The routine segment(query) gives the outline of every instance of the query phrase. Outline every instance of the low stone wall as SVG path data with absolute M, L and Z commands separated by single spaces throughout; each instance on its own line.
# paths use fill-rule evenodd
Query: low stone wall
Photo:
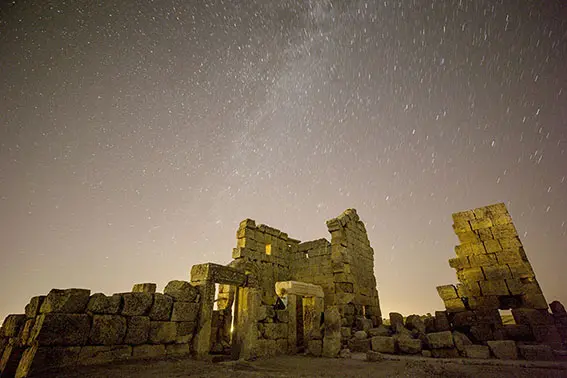
M 198 319 L 200 294 L 197 288 L 184 281 L 170 281 L 162 293 L 156 293 L 156 284 L 136 284 L 132 291 L 108 296 L 101 293 L 91 294 L 90 289 L 52 289 L 47 296 L 33 297 L 25 309 L 25 314 L 8 316 L 0 329 L 0 376 L 24 377 L 50 369 L 80 365 L 100 364 L 129 359 L 162 357 L 174 355 L 185 355 L 191 353 L 191 343 Z
M 277 355 L 288 354 L 288 326 L 289 316 L 287 310 L 275 310 L 273 306 L 267 305 L 261 305 L 258 311 L 257 323 L 258 331 L 258 339 L 256 343 L 257 347 L 255 353 L 257 357 L 273 356 Z

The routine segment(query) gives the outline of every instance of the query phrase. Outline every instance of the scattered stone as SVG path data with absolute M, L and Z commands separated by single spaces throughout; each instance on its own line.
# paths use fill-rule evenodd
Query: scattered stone
M 137 345 L 147 343 L 149 339 L 150 323 L 150 318 L 146 316 L 135 316 L 127 318 L 127 329 L 123 343 L 131 345 Z
M 472 345 L 473 344 L 471 340 L 464 334 L 460 332 L 456 331 L 453 331 L 452 336 L 453 334 L 453 338 L 454 344 L 457 349 L 461 354 L 464 353 L 464 347 L 468 345 Z
M 366 352 L 366 360 L 370 362 L 376 362 L 383 361 L 384 359 L 383 355 L 380 353 L 375 351 L 371 351 L 371 350 Z
M 408 354 L 419 354 L 422 350 L 422 344 L 420 339 L 413 339 L 408 336 L 402 336 L 397 338 L 398 349 L 403 353 Z
M 166 355 L 166 345 L 151 345 L 145 344 L 143 345 L 133 346 L 132 357 L 137 358 L 153 358 L 162 357 Z
M 359 340 L 363 340 L 368 338 L 368 336 L 366 332 L 364 331 L 357 331 L 354 333 L 354 337 Z
M 378 326 L 380 327 L 370 329 L 368 332 L 369 336 L 373 337 L 376 336 L 391 336 L 392 333 L 390 329 L 387 327 L 383 325 Z
M 547 345 L 518 345 L 519 354 L 526 360 L 535 361 L 554 361 L 554 356 L 553 351 L 551 347 Z
M 149 319 L 156 321 L 166 321 L 170 320 L 173 304 L 173 298 L 169 296 L 159 293 L 154 293 L 153 295 L 154 297 L 152 306 L 149 313 Z
M 199 311 L 199 304 L 190 302 L 173 302 L 173 309 L 171 317 L 171 321 L 185 321 L 192 322 L 196 321 Z
M 5 337 L 17 337 L 20 331 L 24 325 L 27 319 L 26 315 L 20 314 L 13 314 L 7 316 L 2 324 L 3 331 Z
M 90 344 L 95 345 L 114 345 L 121 344 L 126 334 L 127 324 L 125 318 L 119 315 L 94 315 L 91 329 L 89 339 Z
M 176 339 L 177 331 L 177 325 L 175 322 L 163 321 L 150 321 L 149 343 L 154 344 L 165 344 L 174 343 Z
M 376 336 L 371 338 L 371 349 L 376 352 L 392 354 L 396 354 L 396 341 L 393 337 L 381 336 Z
M 480 345 L 475 345 L 469 344 L 471 345 L 465 345 L 463 346 L 464 354 L 467 358 L 482 359 L 489 359 L 490 357 L 490 350 L 488 346 Z
M 90 290 L 73 288 L 69 289 L 52 289 L 47 295 L 40 308 L 40 313 L 44 314 L 47 313 L 58 313 L 73 314 L 84 313 L 90 298 Z
M 428 345 L 433 349 L 449 348 L 453 348 L 455 346 L 452 333 L 449 331 L 442 331 L 444 332 L 439 332 L 427 334 Z
M 175 280 L 169 282 L 164 289 L 164 294 L 171 296 L 175 301 L 195 302 L 199 294 L 199 288 L 192 286 L 189 282 L 183 281 Z
M 426 327 L 424 322 L 419 315 L 411 315 L 406 318 L 406 328 L 410 330 L 416 330 L 421 334 L 427 333 L 426 332 Z
M 46 313 L 37 317 L 29 339 L 29 343 L 37 342 L 43 346 L 81 346 L 85 344 L 89 336 L 91 323 L 89 316 L 85 314 L 73 314 L 51 313 Z
M 351 353 L 350 349 L 344 348 L 346 349 L 341 349 L 339 353 L 339 358 L 351 358 Z
M 123 297 L 124 305 L 121 314 L 127 316 L 146 316 L 149 312 L 152 305 L 153 299 L 153 295 L 150 293 L 125 293 L 121 296 Z
M 498 341 L 488 341 L 488 346 L 495 357 L 499 359 L 512 360 L 518 360 L 518 352 L 517 347 L 515 342 L 511 340 L 500 340 Z
M 42 304 L 46 297 L 47 296 L 33 296 L 30 301 L 25 307 L 25 314 L 27 318 L 32 318 L 36 317 L 39 313 L 40 308 Z
M 156 292 L 157 285 L 154 283 L 139 283 L 134 285 L 131 292 L 153 293 L 152 294 Z
M 436 332 L 439 332 L 448 331 L 451 329 L 447 314 L 445 311 L 435 311 L 435 318 L 434 323 Z
M 132 355 L 132 347 L 128 345 L 113 345 L 111 346 L 87 346 L 81 347 L 78 359 L 78 365 L 87 365 L 104 364 L 129 359 Z
M 104 314 L 113 315 L 118 314 L 122 301 L 122 297 L 119 293 L 111 296 L 107 296 L 102 293 L 96 293 L 91 296 L 88 303 L 87 307 L 87 311 L 94 314 Z

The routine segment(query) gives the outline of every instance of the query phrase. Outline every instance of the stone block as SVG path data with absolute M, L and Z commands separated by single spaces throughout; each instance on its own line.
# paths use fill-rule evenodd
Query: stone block
M 190 344 L 186 343 L 182 343 L 178 344 L 170 344 L 166 345 L 166 355 L 169 356 L 178 356 L 189 355 L 191 352 Z
M 348 343 L 348 346 L 351 352 L 361 352 L 366 353 L 369 349 L 370 351 L 371 343 L 370 339 L 363 339 L 351 338 Z
M 289 319 L 289 314 L 288 310 L 276 310 L 276 320 L 281 323 L 288 323 Z M 327 322 L 327 316 L 325 316 L 325 322 Z M 339 322 L 339 326 L 340 328 L 340 324 Z
M 479 219 L 474 219 L 470 220 L 470 223 L 472 230 L 476 230 L 489 228 L 493 226 L 492 222 L 490 218 L 483 218 Z
M 166 354 L 166 346 L 161 344 L 159 345 L 152 345 L 145 344 L 141 345 L 133 346 L 132 355 L 133 358 L 140 358 L 142 359 L 147 358 L 147 359 L 164 357 Z
M 373 324 L 371 319 L 368 319 L 362 316 L 357 316 L 355 319 L 355 328 L 366 332 L 372 328 Z
M 352 329 L 349 327 L 341 327 L 341 337 L 344 338 L 350 338 L 352 335 Z
M 499 241 L 494 239 L 484 240 L 484 247 L 487 253 L 495 253 L 498 255 L 499 252 L 502 251 L 502 246 L 501 246 Z
M 124 337 L 126 334 L 127 325 L 125 317 L 118 315 L 94 315 L 89 337 L 89 344 L 94 345 L 113 345 L 122 344 Z
M 474 311 L 466 311 L 453 314 L 452 315 L 452 323 L 455 328 L 457 328 L 461 329 L 470 326 L 476 322 L 476 315 Z
M 437 332 L 448 331 L 450 330 L 450 324 L 445 311 L 435 311 L 435 322 L 434 320 L 435 329 Z
M 154 321 L 167 321 L 171 319 L 171 316 L 173 304 L 173 298 L 167 295 L 159 293 L 154 293 L 153 296 L 154 296 L 153 303 L 150 310 L 149 314 L 149 318 Z
M 455 221 L 452 226 L 455 233 L 469 232 L 472 231 L 471 225 L 470 225 L 469 221 L 465 220 L 457 220 L 459 221 Z
M 482 345 L 468 345 L 464 346 L 464 356 L 468 358 L 479 359 L 489 359 L 490 357 L 490 351 L 488 346 Z
M 553 350 L 549 345 L 518 345 L 518 350 L 521 357 L 526 360 L 535 361 L 551 361 L 555 360 Z
M 287 338 L 287 334 L 288 328 L 287 324 L 281 323 L 265 323 L 264 328 L 264 335 L 266 339 L 276 340 L 277 339 Z
M 121 314 L 125 316 L 147 316 L 149 312 L 153 302 L 153 295 L 150 293 L 143 293 L 125 293 L 122 295 L 124 303 Z
M 516 342 L 512 340 L 498 340 L 496 341 L 488 341 L 487 343 L 493 355 L 498 359 L 510 360 L 514 360 L 518 359 L 518 352 Z
M 518 279 L 532 278 L 536 276 L 530 264 L 522 261 L 517 262 L 509 263 L 507 265 L 510 271 L 511 277 Z
M 536 309 L 544 310 L 548 308 L 548 306 L 545 297 L 541 294 L 525 294 L 521 296 L 523 305 L 527 307 L 530 307 Z M 524 285 L 525 289 L 527 285 Z
M 308 340 L 307 345 L 308 353 L 316 357 L 320 357 L 322 354 L 323 348 L 323 344 L 322 340 Z
M 498 309 L 500 305 L 499 296 L 480 296 L 476 297 L 469 297 L 469 307 L 474 310 L 483 310 Z
M 426 327 L 424 322 L 419 315 L 411 315 L 406 318 L 406 328 L 410 330 L 416 330 L 421 334 L 427 333 L 426 332 Z
M 73 288 L 69 289 L 52 289 L 47 295 L 40 308 L 40 313 L 58 313 L 73 314 L 84 313 L 90 298 L 90 290 Z
M 554 320 L 552 315 L 547 312 L 548 311 L 526 308 L 519 308 L 511 310 L 515 323 L 519 325 L 539 326 L 544 325 L 550 325 L 554 324 Z
M 371 338 L 371 349 L 376 352 L 394 354 L 396 353 L 396 339 L 392 337 L 384 336 L 376 336 Z
M 456 288 L 454 285 L 444 285 L 442 286 L 437 286 L 437 291 L 442 300 L 453 299 L 459 299 Z
M 521 251 L 523 248 L 522 244 L 518 237 L 507 237 L 505 238 L 499 238 L 498 240 L 503 250 L 508 251 L 518 251 L 519 255 L 523 255 L 523 252 Z
M 26 320 L 26 322 L 19 335 L 19 341 L 20 345 L 26 346 L 29 345 L 29 340 L 31 336 L 34 324 L 35 324 L 35 318 L 31 318 Z M 1 351 L 0 354 L 1 356 Z
M 405 335 L 401 335 L 403 336 L 397 337 L 397 343 L 399 351 L 406 354 L 416 354 L 421 353 L 422 347 L 422 343 L 420 339 L 414 339 Z
M 383 325 L 378 326 L 380 327 L 370 329 L 367 334 L 371 337 L 380 336 L 391 336 L 392 332 L 390 328 Z M 350 331 L 350 328 L 345 328 L 347 329 Z M 349 332 L 348 336 L 350 336 L 350 332 Z
M 482 268 L 485 276 L 487 280 L 501 280 L 508 279 L 512 278 L 511 272 L 507 265 L 495 265 L 491 266 L 483 266 Z
M 478 233 L 479 237 L 482 242 L 489 240 L 494 240 L 492 232 L 490 228 L 482 228 L 484 229 L 479 229 L 475 231 Z
M 549 305 L 550 310 L 552 311 L 553 315 L 558 316 L 567 316 L 567 312 L 565 308 L 562 303 L 556 300 L 552 302 Z
M 149 338 L 150 324 L 150 318 L 146 316 L 134 316 L 127 318 L 127 330 L 124 339 L 124 344 L 135 345 L 143 344 L 148 342 Z
M 122 296 L 119 294 L 115 294 L 111 296 L 107 296 L 102 293 L 94 293 L 90 298 L 87 307 L 87 311 L 94 314 L 104 314 L 113 315 L 118 314 L 122 301 Z
M 448 313 L 453 313 L 465 311 L 467 310 L 465 305 L 462 299 L 458 298 L 454 299 L 448 299 L 444 300 L 445 307 Z
M 428 344 L 432 349 L 451 348 L 455 346 L 452 333 L 449 331 L 439 332 L 431 333 L 427 334 L 427 338 Z
M 484 280 L 484 275 L 480 267 L 473 267 L 469 269 L 464 269 L 458 272 L 458 276 L 462 277 L 461 282 L 464 281 L 467 283 L 472 283 Z
M 85 314 L 46 313 L 37 317 L 29 339 L 29 343 L 37 342 L 42 346 L 80 346 L 85 345 L 89 336 L 91 323 L 90 317 Z
M 473 344 L 471 340 L 463 333 L 457 331 L 453 331 L 452 333 L 455 346 L 460 353 L 464 354 L 466 346 L 471 345 Z
M 494 336 L 493 331 L 491 326 L 487 324 L 478 324 L 471 327 L 470 332 L 471 337 L 478 343 L 482 343 L 494 339 Z
M 556 325 L 545 325 L 541 326 L 533 326 L 531 327 L 535 340 L 539 343 L 550 345 L 554 349 L 563 349 L 563 345 L 562 338 L 557 329 Z
M 196 322 L 177 322 L 176 343 L 187 343 L 191 342 L 192 339 L 196 328 Z
M 171 321 L 184 321 L 193 322 L 197 320 L 198 315 L 200 307 L 199 303 L 183 302 L 173 302 L 173 309 L 171 317 Z
M 505 324 L 503 328 L 506 339 L 517 341 L 530 341 L 534 340 L 533 334 L 529 325 L 515 324 Z
M 366 352 L 366 361 L 373 362 L 379 362 L 384 360 L 384 359 L 381 353 L 374 351 L 370 350 Z
M 457 222 L 468 221 L 476 219 L 474 212 L 472 210 L 468 210 L 466 211 L 458 212 L 452 214 L 452 218 L 455 223 Z
M 473 255 L 469 256 L 469 260 L 471 267 L 483 267 L 496 265 L 499 263 L 497 259 L 495 254 L 480 254 L 476 255 Z
M 356 331 L 353 336 L 357 339 L 362 340 L 366 339 L 368 338 L 368 334 L 364 331 L 360 330 L 362 331 Z
M 5 337 L 17 337 L 19 333 L 24 325 L 27 319 L 26 315 L 22 314 L 12 314 L 7 316 L 2 324 L 3 332 Z
M 168 295 L 174 299 L 174 301 L 191 302 L 196 302 L 198 298 L 199 294 L 199 289 L 188 282 L 179 280 L 175 280 L 169 282 L 164 289 L 164 294 Z
M 73 347 L 41 346 L 35 344 L 31 347 L 26 349 L 23 353 L 19 362 L 15 376 L 16 377 L 40 376 L 48 370 L 75 366 L 78 360 L 81 347 Z
M 449 265 L 450 267 L 458 270 L 470 268 L 470 263 L 468 259 L 464 257 L 455 257 L 457 258 L 453 258 L 449 259 Z
M 139 283 L 133 285 L 132 292 L 152 293 L 152 294 L 156 292 L 156 287 L 158 286 L 154 283 Z
M 422 357 L 429 358 L 433 357 L 432 356 L 431 350 L 427 350 L 423 349 L 421 353 Z
M 506 224 L 494 225 L 492 228 L 492 232 L 495 238 L 495 239 L 512 238 L 517 237 L 517 233 L 516 229 L 512 223 L 508 223 L 510 224 Z
M 208 282 L 238 286 L 244 286 L 246 283 L 246 277 L 245 273 L 230 267 L 218 264 L 210 263 L 205 263 L 192 266 L 190 275 L 192 283 L 201 284 Z M 242 240 L 246 243 L 247 239 L 239 239 L 239 243 Z M 255 244 L 251 239 L 251 248 Z M 248 245 L 240 245 L 240 247 L 248 247 Z M 269 244 L 268 240 L 265 244 Z M 263 256 L 265 258 L 271 256 Z
M 275 354 L 278 355 L 286 355 L 289 353 L 289 349 L 288 340 L 286 339 L 277 339 L 275 345 L 276 343 L 276 349 Z M 325 347 L 325 343 L 323 349 L 323 353 L 325 353 L 325 348 L 328 348 L 326 353 L 331 353 L 331 347 L 334 346 L 330 344 Z M 330 356 L 329 354 L 329 357 L 336 357 L 336 355 L 334 356 Z M 340 346 L 340 339 L 339 341 L 339 348 Z
M 25 314 L 27 318 L 32 318 L 36 317 L 39 313 L 39 311 L 44 300 L 45 300 L 46 296 L 33 296 L 30 301 L 25 307 Z
M 459 358 L 460 356 L 458 350 L 455 348 L 441 348 L 439 349 L 433 349 L 431 350 L 431 354 L 433 358 Z
M 323 344 L 322 357 L 333 358 L 337 357 L 340 351 L 341 347 L 341 340 L 340 336 L 325 336 L 323 339 Z
M 483 296 L 502 296 L 509 295 L 509 291 L 505 280 L 501 279 L 500 280 L 480 281 L 481 292 Z
M 177 330 L 177 326 L 176 322 L 162 321 L 150 321 L 149 344 L 167 344 L 176 342 Z
M 0 356 L 0 377 L 12 377 L 17 374 L 18 365 L 21 359 L 24 352 L 24 348 L 16 344 L 15 339 L 11 339 L 5 347 L 3 352 Z
M 390 312 L 389 314 L 390 326 L 394 329 L 399 324 L 401 324 L 403 327 L 404 323 L 403 317 L 401 314 L 394 312 Z
M 132 356 L 132 347 L 128 345 L 113 345 L 111 346 L 85 346 L 81 347 L 78 359 L 78 365 L 92 365 L 105 364 L 128 359 Z
M 480 239 L 478 235 L 473 231 L 464 231 L 466 232 L 462 232 L 456 233 L 456 234 L 458 238 L 461 243 L 469 243 L 480 242 Z

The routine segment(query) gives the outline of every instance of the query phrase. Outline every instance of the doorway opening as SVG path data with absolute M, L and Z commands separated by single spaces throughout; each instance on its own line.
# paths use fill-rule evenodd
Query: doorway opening
M 231 355 L 231 348 L 235 325 L 235 300 L 236 286 L 225 284 L 215 284 L 215 297 L 213 309 L 211 332 L 211 347 L 210 354 Z

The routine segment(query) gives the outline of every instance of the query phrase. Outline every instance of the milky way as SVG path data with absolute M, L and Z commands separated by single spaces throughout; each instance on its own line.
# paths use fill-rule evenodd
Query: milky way
M 375 254 L 375 270 L 383 312 L 426 313 L 443 308 L 434 286 L 456 282 L 455 272 L 447 265 L 457 241 L 451 226 L 451 213 L 499 202 L 507 203 L 548 301 L 566 300 L 564 274 L 567 258 L 567 9 L 561 0 L 511 2 L 495 1 L 207 1 L 97 2 L 56 0 L 48 2 L 16 1 L 0 5 L 0 265 L 0 315 L 22 312 L 30 296 L 48 293 L 51 288 L 84 287 L 107 293 L 128 291 L 135 282 L 156 282 L 161 289 L 171 279 L 188 279 L 191 265 L 209 261 L 229 263 L 239 221 L 247 217 L 280 229 L 303 241 L 329 236 L 324 222 L 353 206 L 366 224 Z

